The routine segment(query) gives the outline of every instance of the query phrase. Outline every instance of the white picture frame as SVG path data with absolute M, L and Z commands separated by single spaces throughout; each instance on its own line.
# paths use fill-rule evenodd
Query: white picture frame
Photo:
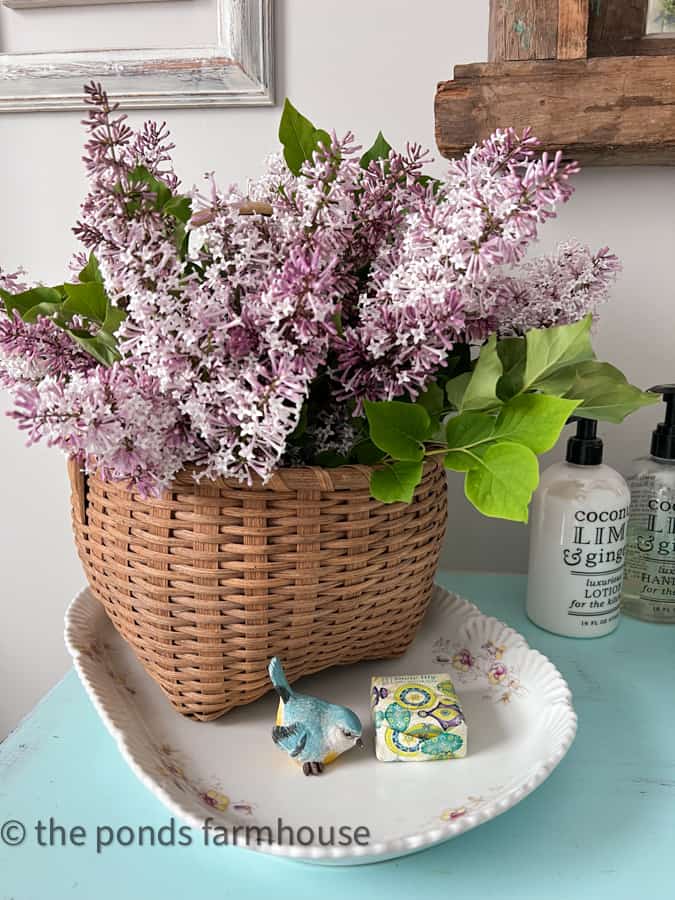
M 666 14 L 663 0 L 649 0 L 647 16 L 646 30 L 648 37 L 657 37 L 662 36 L 671 37 L 675 31 L 675 16 Z
M 121 3 L 144 2 L 148 2 L 148 0 L 0 0 L 0 4 L 11 9 L 38 9 L 58 7 L 100 5 L 104 5 Z M 150 0 L 150 2 L 161 2 L 161 0 Z
M 82 85 L 93 80 L 103 82 L 112 100 L 117 101 L 125 108 L 164 108 L 248 106 L 266 106 L 274 104 L 273 0 L 216 0 L 213 45 L 178 49 L 91 50 L 64 52 L 0 53 L 0 112 L 82 110 Z

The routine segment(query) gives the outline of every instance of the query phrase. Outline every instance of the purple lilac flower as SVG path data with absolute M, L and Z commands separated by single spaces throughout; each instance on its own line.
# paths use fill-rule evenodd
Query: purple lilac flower
M 524 263 L 513 276 L 501 275 L 494 293 L 499 299 L 493 311 L 496 327 L 502 333 L 522 334 L 532 328 L 540 328 L 577 321 L 590 312 L 594 314 L 599 305 L 607 300 L 609 290 L 621 268 L 618 258 L 605 247 L 594 253 L 587 247 L 575 242 L 567 242 L 559 245 L 555 253 Z
M 0 265 L 0 289 L 12 294 L 20 293 L 29 289 L 29 285 L 25 280 L 26 274 L 22 268 L 14 272 L 7 272 Z
M 443 366 L 455 341 L 480 337 L 494 328 L 492 309 L 502 296 L 490 278 L 495 268 L 518 263 L 538 233 L 538 225 L 555 214 L 555 206 L 570 196 L 569 176 L 577 169 L 572 165 L 563 166 L 559 155 L 552 161 L 532 158 L 537 143 L 527 131 L 520 139 L 512 129 L 498 133 L 461 159 L 451 162 L 448 180 L 436 192 L 429 187 L 414 194 L 392 245 L 384 247 L 374 259 L 370 281 L 372 293 L 364 293 L 359 300 L 359 321 L 347 330 L 338 352 L 337 373 L 345 395 L 355 398 L 358 409 L 363 399 L 392 399 L 398 396 L 416 397 Z
M 86 87 L 88 141 L 84 160 L 91 185 L 75 230 L 86 250 L 95 252 L 109 299 L 126 313 L 116 335 L 121 361 L 109 368 L 97 364 L 48 318 L 29 325 L 16 317 L 0 316 L 0 379 L 16 396 L 15 416 L 32 440 L 45 439 L 110 479 L 128 481 L 143 493 L 160 490 L 185 465 L 197 466 L 197 477 L 267 478 L 278 465 L 311 462 L 320 451 L 348 454 L 360 435 L 363 399 L 416 398 L 436 377 L 457 342 L 480 344 L 492 331 L 507 334 L 577 319 L 604 300 L 619 264 L 611 254 L 567 243 L 553 256 L 523 261 L 541 226 L 571 194 L 569 180 L 578 168 L 538 154 L 538 144 L 530 132 L 499 131 L 448 167 L 447 178 L 433 185 L 422 176 L 426 155 L 415 145 L 362 168 L 352 134 L 331 137 L 294 176 L 279 155 L 270 158 L 265 174 L 246 186 L 219 188 L 210 174 L 203 189 L 189 192 L 192 214 L 184 242 L 182 228 L 158 196 L 178 198 L 179 183 L 170 159 L 173 146 L 165 125 L 148 122 L 135 132 L 98 84 Z M 290 441 L 316 383 L 323 385 L 324 406 L 312 410 L 301 449 Z M 12 294 L 24 290 L 23 273 L 0 272 L 0 287 Z M 77 253 L 71 264 L 75 274 L 84 266 L 86 255 Z
M 128 480 L 144 494 L 157 492 L 176 475 L 192 452 L 187 445 L 184 424 L 175 404 L 160 392 L 156 380 L 115 363 L 111 368 L 99 366 L 92 371 L 72 374 L 68 381 L 52 376 L 44 378 L 37 384 L 19 388 L 16 393 L 16 408 L 11 414 L 27 432 L 30 443 L 45 439 L 49 445 L 58 447 L 68 454 L 80 458 L 86 471 L 96 471 L 108 480 Z
M 24 323 L 16 312 L 11 316 L 0 316 L 0 384 L 5 387 L 30 386 L 38 383 L 48 375 L 62 380 L 74 373 L 85 373 L 94 366 L 94 359 L 79 348 L 77 344 L 48 318 L 41 317 L 33 324 Z

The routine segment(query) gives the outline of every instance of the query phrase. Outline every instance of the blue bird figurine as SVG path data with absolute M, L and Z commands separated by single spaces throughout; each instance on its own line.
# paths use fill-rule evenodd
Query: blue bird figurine
M 271 681 L 280 698 L 276 722 L 272 732 L 273 741 L 301 765 L 305 775 L 316 775 L 322 772 L 325 765 L 335 760 L 339 755 L 355 746 L 362 747 L 362 725 L 357 715 L 348 708 L 313 697 L 297 693 L 290 687 L 279 658 L 275 657 L 270 660 L 268 669 Z

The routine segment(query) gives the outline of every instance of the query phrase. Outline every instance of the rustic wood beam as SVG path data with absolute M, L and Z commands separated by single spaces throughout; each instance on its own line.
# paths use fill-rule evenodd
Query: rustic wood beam
M 440 83 L 435 103 L 437 143 L 442 154 L 448 157 L 459 155 L 499 127 L 512 126 L 520 130 L 530 125 L 548 151 L 560 150 L 585 164 L 608 165 L 675 165 L 675 56 L 643 56 L 564 61 L 538 61 L 477 64 L 455 67 L 455 80 Z

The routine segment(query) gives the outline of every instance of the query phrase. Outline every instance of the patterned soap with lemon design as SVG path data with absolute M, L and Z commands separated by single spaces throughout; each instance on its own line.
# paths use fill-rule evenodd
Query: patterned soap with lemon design
M 448 674 L 398 675 L 373 677 L 371 683 L 371 704 L 376 735 L 375 746 L 378 760 L 388 762 L 444 760 L 465 757 L 467 750 L 467 725 L 452 680 Z

